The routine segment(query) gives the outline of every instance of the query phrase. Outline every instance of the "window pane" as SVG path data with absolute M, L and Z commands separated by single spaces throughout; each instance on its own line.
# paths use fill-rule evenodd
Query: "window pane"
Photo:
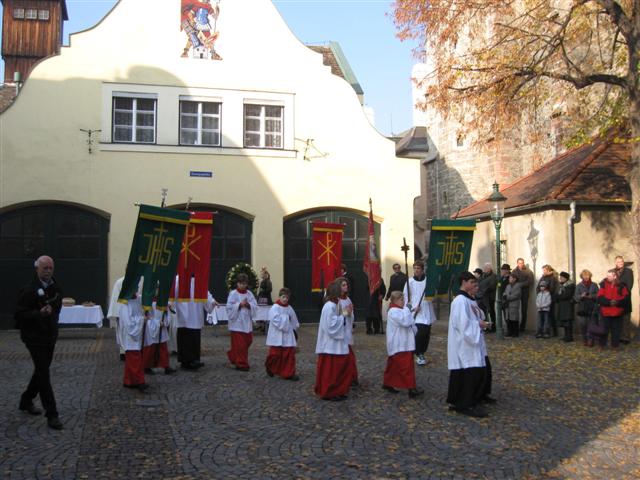
M 97 235 L 100 233 L 100 225 L 98 219 L 92 216 L 84 216 L 75 214 L 78 221 L 80 230 L 84 235 L 88 235 L 92 234 Z
M 220 105 L 219 103 L 205 102 L 202 105 L 202 112 L 205 114 L 218 114 Z
M 355 258 L 355 245 L 351 242 L 343 242 L 342 249 L 343 247 L 343 260 L 354 260 Z
M 256 119 L 246 119 L 245 122 L 245 130 L 248 131 L 255 132 L 259 132 L 260 130 L 260 121 Z
M 132 140 L 132 129 L 124 127 L 115 127 L 114 132 L 114 141 L 127 142 L 131 142 Z
M 23 234 L 26 236 L 36 236 L 44 238 L 45 232 L 45 213 L 30 213 L 24 215 L 22 220 L 23 224 Z
M 308 241 L 304 240 L 300 240 L 296 241 L 291 241 L 291 259 L 302 260 L 308 260 L 307 245 Z
M 258 134 L 245 133 L 245 146 L 260 146 L 260 135 Z
M 154 111 L 155 100 L 153 99 L 137 99 L 137 109 L 139 110 L 150 111 Z
M 197 124 L 198 124 L 196 116 L 191 116 L 183 115 L 181 118 L 181 127 L 184 128 L 189 128 L 193 129 L 197 128 Z
M 24 258 L 33 258 L 44 253 L 44 238 L 28 238 L 23 241 L 24 248 L 23 251 Z
M 219 119 L 216 117 L 206 117 L 206 116 L 202 118 L 202 128 L 210 130 L 218 130 L 219 126 Z
M 193 130 L 181 130 L 181 132 L 180 143 L 186 145 L 193 145 L 197 144 L 197 132 Z
M 23 248 L 23 238 L 0 238 L 0 258 L 5 258 L 9 259 L 14 258 L 23 258 L 24 251 Z
M 282 124 L 283 123 L 279 120 L 266 120 L 265 125 L 266 132 L 281 132 Z
M 281 143 L 281 139 L 280 135 L 265 134 L 265 147 L 276 148 L 280 148 L 282 147 Z
M 220 259 L 224 258 L 223 244 L 223 240 L 221 239 L 214 239 L 212 242 L 211 253 L 211 257 L 215 259 Z
M 196 102 L 183 101 L 182 103 L 181 101 L 181 112 L 186 113 L 192 113 L 197 114 L 198 112 L 198 103 Z
M 233 241 L 227 240 L 226 245 L 226 259 L 236 259 L 241 260 L 244 258 L 244 254 L 243 241 L 239 240 Z
M 35 9 L 26 9 L 25 16 L 28 19 L 36 19 L 37 17 L 37 10 Z
M 279 118 L 282 117 L 282 112 L 283 108 L 279 106 L 266 106 L 265 109 L 265 116 L 268 117 L 275 117 Z
M 216 132 L 208 132 L 206 131 L 202 133 L 202 144 L 205 145 L 219 145 L 220 143 L 219 138 L 219 134 Z
M 122 112 L 115 112 L 114 120 L 114 124 L 117 125 L 123 126 L 124 125 L 132 125 L 133 114 L 132 113 Z
M 137 113 L 136 121 L 136 125 L 139 126 L 153 126 L 154 124 L 154 114 L 142 113 Z
M 226 237 L 244 237 L 244 227 L 243 223 L 232 218 L 228 218 L 226 224 Z
M 49 18 L 49 11 L 47 10 L 39 10 L 38 13 L 38 19 L 41 20 L 48 20 Z
M 133 108 L 133 98 L 115 97 L 115 108 L 119 109 L 132 110 Z
M 345 217 L 339 216 L 338 219 L 338 223 L 345 224 L 343 232 L 343 239 L 355 239 L 355 219 L 349 217 Z
M 13 15 L 15 19 L 23 19 L 25 14 L 24 9 L 22 8 L 14 8 Z
M 137 142 L 148 143 L 153 143 L 154 141 L 154 130 L 152 129 L 143 129 L 140 128 L 136 129 L 136 140 Z
M 245 105 L 245 115 L 248 116 L 260 116 L 261 112 L 261 106 L 257 105 Z

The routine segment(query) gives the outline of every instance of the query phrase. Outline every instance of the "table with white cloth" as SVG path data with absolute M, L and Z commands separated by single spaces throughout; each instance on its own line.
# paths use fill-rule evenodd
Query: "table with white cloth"
M 69 325 L 72 324 L 90 324 L 94 325 L 98 328 L 102 328 L 104 315 L 102 309 L 98 304 L 94 306 L 63 306 L 59 316 L 59 324 Z

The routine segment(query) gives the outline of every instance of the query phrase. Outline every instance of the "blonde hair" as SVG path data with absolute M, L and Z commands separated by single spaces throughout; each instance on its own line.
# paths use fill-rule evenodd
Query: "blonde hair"
M 391 303 L 395 303 L 398 299 L 403 297 L 403 292 L 399 291 L 392 291 L 390 295 L 390 301 Z
M 585 274 L 588 275 L 589 278 L 592 278 L 593 276 L 592 272 L 587 269 L 583 269 L 580 274 L 581 279 Z

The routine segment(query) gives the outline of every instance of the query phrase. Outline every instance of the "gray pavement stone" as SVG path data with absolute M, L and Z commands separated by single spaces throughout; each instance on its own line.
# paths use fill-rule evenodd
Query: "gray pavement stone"
M 52 367 L 52 380 L 65 430 L 57 433 L 48 429 L 42 417 L 31 417 L 17 411 L 18 398 L 32 371 L 29 356 L 15 331 L 0 331 L 0 433 L 0 478 L 6 479 L 259 478 L 487 479 L 536 478 L 639 478 L 640 404 L 637 362 L 640 345 L 637 341 L 618 352 L 600 352 L 574 344 L 565 345 L 557 339 L 536 340 L 529 336 L 501 341 L 487 337 L 494 370 L 494 394 L 500 402 L 489 407 L 490 418 L 472 419 L 449 412 L 445 403 L 448 374 L 446 367 L 446 321 L 435 325 L 426 368 L 417 367 L 417 384 L 426 390 L 426 396 L 412 401 L 404 394 L 392 395 L 380 389 L 386 358 L 384 336 L 366 336 L 358 323 L 355 346 L 361 382 L 346 402 L 325 402 L 314 397 L 316 325 L 302 326 L 298 359 L 299 383 L 269 378 L 264 373 L 265 337 L 257 334 L 250 352 L 251 372 L 239 372 L 226 365 L 229 338 L 223 328 L 203 330 L 203 369 L 197 372 L 180 371 L 175 375 L 157 374 L 146 378 L 151 387 L 146 394 L 122 388 L 122 364 L 118 359 L 113 330 L 65 329 L 61 333 Z

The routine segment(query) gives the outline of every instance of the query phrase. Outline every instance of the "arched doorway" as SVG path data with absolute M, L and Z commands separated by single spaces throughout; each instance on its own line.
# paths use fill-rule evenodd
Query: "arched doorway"
M 368 233 L 368 220 L 366 216 L 354 212 L 339 210 L 324 210 L 310 213 L 303 213 L 288 219 L 284 223 L 284 273 L 285 285 L 292 289 L 292 297 L 291 301 L 301 321 L 317 322 L 322 305 L 322 299 L 320 294 L 311 292 L 311 240 L 312 236 L 311 223 L 315 221 L 338 223 L 345 224 L 343 239 L 343 262 L 354 279 L 354 290 L 351 296 L 356 308 L 356 321 L 363 321 L 369 301 L 368 283 L 366 275 L 363 270 L 363 263 Z M 379 225 L 375 224 L 376 237 L 379 237 Z
M 34 260 L 42 254 L 50 255 L 55 260 L 55 270 L 54 275 L 61 287 L 65 296 L 74 298 L 78 303 L 89 301 L 100 304 L 106 314 L 108 255 L 108 243 L 109 217 L 83 208 L 69 204 L 47 203 L 8 210 L 0 214 L 0 328 L 14 328 L 13 314 L 15 310 L 15 302 L 20 288 L 29 282 L 34 274 Z

